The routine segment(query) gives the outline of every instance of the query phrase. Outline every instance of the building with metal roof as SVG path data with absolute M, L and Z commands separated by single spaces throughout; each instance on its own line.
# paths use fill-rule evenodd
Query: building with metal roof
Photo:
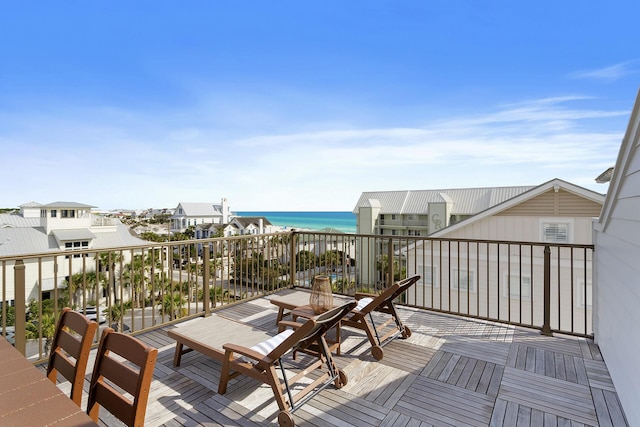
M 20 212 L 0 214 L 0 257 L 30 254 L 45 254 L 50 252 L 88 250 L 97 250 L 140 245 L 146 242 L 132 234 L 128 228 L 117 219 L 104 217 L 91 213 L 93 206 L 74 202 L 57 202 L 46 204 L 31 202 L 20 206 Z M 33 286 L 25 291 L 30 298 L 37 298 L 38 286 L 43 294 L 51 291 L 55 286 L 62 287 L 66 277 L 75 272 L 75 266 L 83 260 L 81 256 L 76 260 L 74 255 L 71 262 L 59 262 L 56 270 L 53 257 L 42 262 L 41 277 L 27 278 L 27 282 Z M 7 300 L 13 300 L 13 287 L 7 285 L 6 289 L 10 290 Z M 6 280 L 11 281 L 14 274 L 8 274 Z

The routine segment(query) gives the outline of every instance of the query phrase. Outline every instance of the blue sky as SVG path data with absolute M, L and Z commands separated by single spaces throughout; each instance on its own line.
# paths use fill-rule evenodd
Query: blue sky
M 640 59 L 637 30 L 638 2 L 544 1 L 245 1 L 114 1 L 4 2 L 0 4 L 0 175 L 3 186 L 0 208 L 31 202 L 76 201 L 104 209 L 174 207 L 180 202 L 217 202 L 225 196 L 233 210 L 352 210 L 363 191 L 436 189 L 540 184 L 556 177 L 604 193 L 608 187 L 593 180 L 615 161 L 639 87 Z

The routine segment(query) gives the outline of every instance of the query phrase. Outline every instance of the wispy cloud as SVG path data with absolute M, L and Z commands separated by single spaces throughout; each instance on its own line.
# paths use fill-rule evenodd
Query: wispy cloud
M 293 126 L 307 131 L 287 133 L 251 130 L 243 137 L 225 133 L 216 123 L 189 119 L 189 113 L 177 121 L 175 112 L 155 112 L 153 118 L 133 111 L 126 114 L 128 121 L 101 114 L 77 116 L 66 114 L 59 121 L 51 117 L 37 119 L 38 127 L 19 126 L 17 131 L 0 133 L 7 157 L 0 174 L 0 180 L 14 183 L 6 189 L 5 203 L 15 205 L 28 201 L 74 200 L 107 208 L 171 207 L 182 201 L 202 201 L 228 197 L 236 210 L 350 210 L 362 191 L 397 189 L 415 189 L 538 184 L 557 177 L 588 187 L 603 168 L 614 162 L 623 130 L 590 130 L 594 119 L 624 116 L 629 112 L 588 109 L 580 102 L 587 98 L 572 96 L 534 100 L 504 106 L 475 115 L 436 121 L 426 116 L 420 126 L 335 127 L 331 125 L 312 125 L 300 120 Z M 70 185 L 67 173 L 83 177 Z M 35 172 L 24 175 L 25 168 Z M 23 123 L 33 122 L 31 117 Z
M 583 70 L 574 72 L 569 75 L 571 78 L 578 79 L 586 79 L 603 80 L 609 82 L 619 80 L 628 75 L 637 74 L 639 70 L 632 66 L 638 61 L 627 61 L 602 68 L 590 70 Z

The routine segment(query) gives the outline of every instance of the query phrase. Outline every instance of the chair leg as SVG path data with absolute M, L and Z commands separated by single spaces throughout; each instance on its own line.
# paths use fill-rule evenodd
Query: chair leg
M 271 387 L 280 410 L 282 411 L 286 411 L 290 408 L 284 397 L 282 387 L 278 378 L 275 366 L 271 365 L 268 369 L 265 370 L 265 374 L 267 378 L 267 382 Z M 290 403 L 293 405 L 293 402 Z
M 218 389 L 218 393 L 222 395 L 226 393 L 228 383 L 230 375 L 230 365 L 229 361 L 231 356 L 230 354 L 226 354 L 224 359 L 220 377 Z

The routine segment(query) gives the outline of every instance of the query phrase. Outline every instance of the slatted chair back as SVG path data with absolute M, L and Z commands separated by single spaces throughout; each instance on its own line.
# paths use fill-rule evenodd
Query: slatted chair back
M 293 425 L 291 413 L 297 408 L 296 403 L 302 404 L 311 398 L 332 381 L 338 389 L 347 383 L 347 375 L 335 365 L 324 336 L 327 331 L 338 324 L 356 305 L 356 301 L 351 301 L 314 318 L 307 320 L 303 323 L 293 322 L 280 322 L 294 329 L 286 329 L 275 336 L 250 348 L 230 343 L 224 344 L 225 354 L 218 390 L 218 394 L 225 394 L 229 380 L 236 375 L 245 375 L 270 385 L 277 403 L 281 411 L 278 417 L 280 425 Z M 282 356 L 290 352 L 302 351 L 309 352 L 311 346 L 318 347 L 311 352 L 313 361 L 291 369 L 296 371 L 288 380 Z M 294 395 L 289 382 L 294 382 L 306 376 L 311 381 Z M 313 372 L 322 369 L 325 364 L 327 368 L 321 373 Z M 276 367 L 280 367 L 281 375 L 277 374 Z
M 394 304 L 394 300 L 416 283 L 421 278 L 418 274 L 395 283 L 378 295 L 363 293 L 356 293 L 355 297 L 358 303 L 350 315 L 346 316 L 342 324 L 346 326 L 354 327 L 365 331 L 372 346 L 371 350 L 373 357 L 377 360 L 381 360 L 384 354 L 382 346 L 389 342 L 394 338 L 400 334 L 403 338 L 407 338 L 411 335 L 411 331 L 408 326 L 404 325 L 398 314 Z M 391 315 L 386 321 L 376 324 L 372 315 L 373 312 L 383 313 Z
M 98 324 L 85 316 L 66 307 L 62 311 L 56 327 L 47 365 L 47 376 L 55 385 L 57 381 L 57 374 L 60 374 L 71 383 L 70 397 L 77 405 L 81 406 L 83 386 L 89 355 Z
M 87 412 L 97 423 L 99 416 L 99 410 L 101 406 L 128 426 L 143 426 L 146 412 L 146 408 L 157 357 L 158 349 L 149 346 L 132 336 L 117 332 L 110 328 L 106 328 L 103 332 L 100 341 L 90 385 Z M 127 394 L 134 397 L 129 399 Z

